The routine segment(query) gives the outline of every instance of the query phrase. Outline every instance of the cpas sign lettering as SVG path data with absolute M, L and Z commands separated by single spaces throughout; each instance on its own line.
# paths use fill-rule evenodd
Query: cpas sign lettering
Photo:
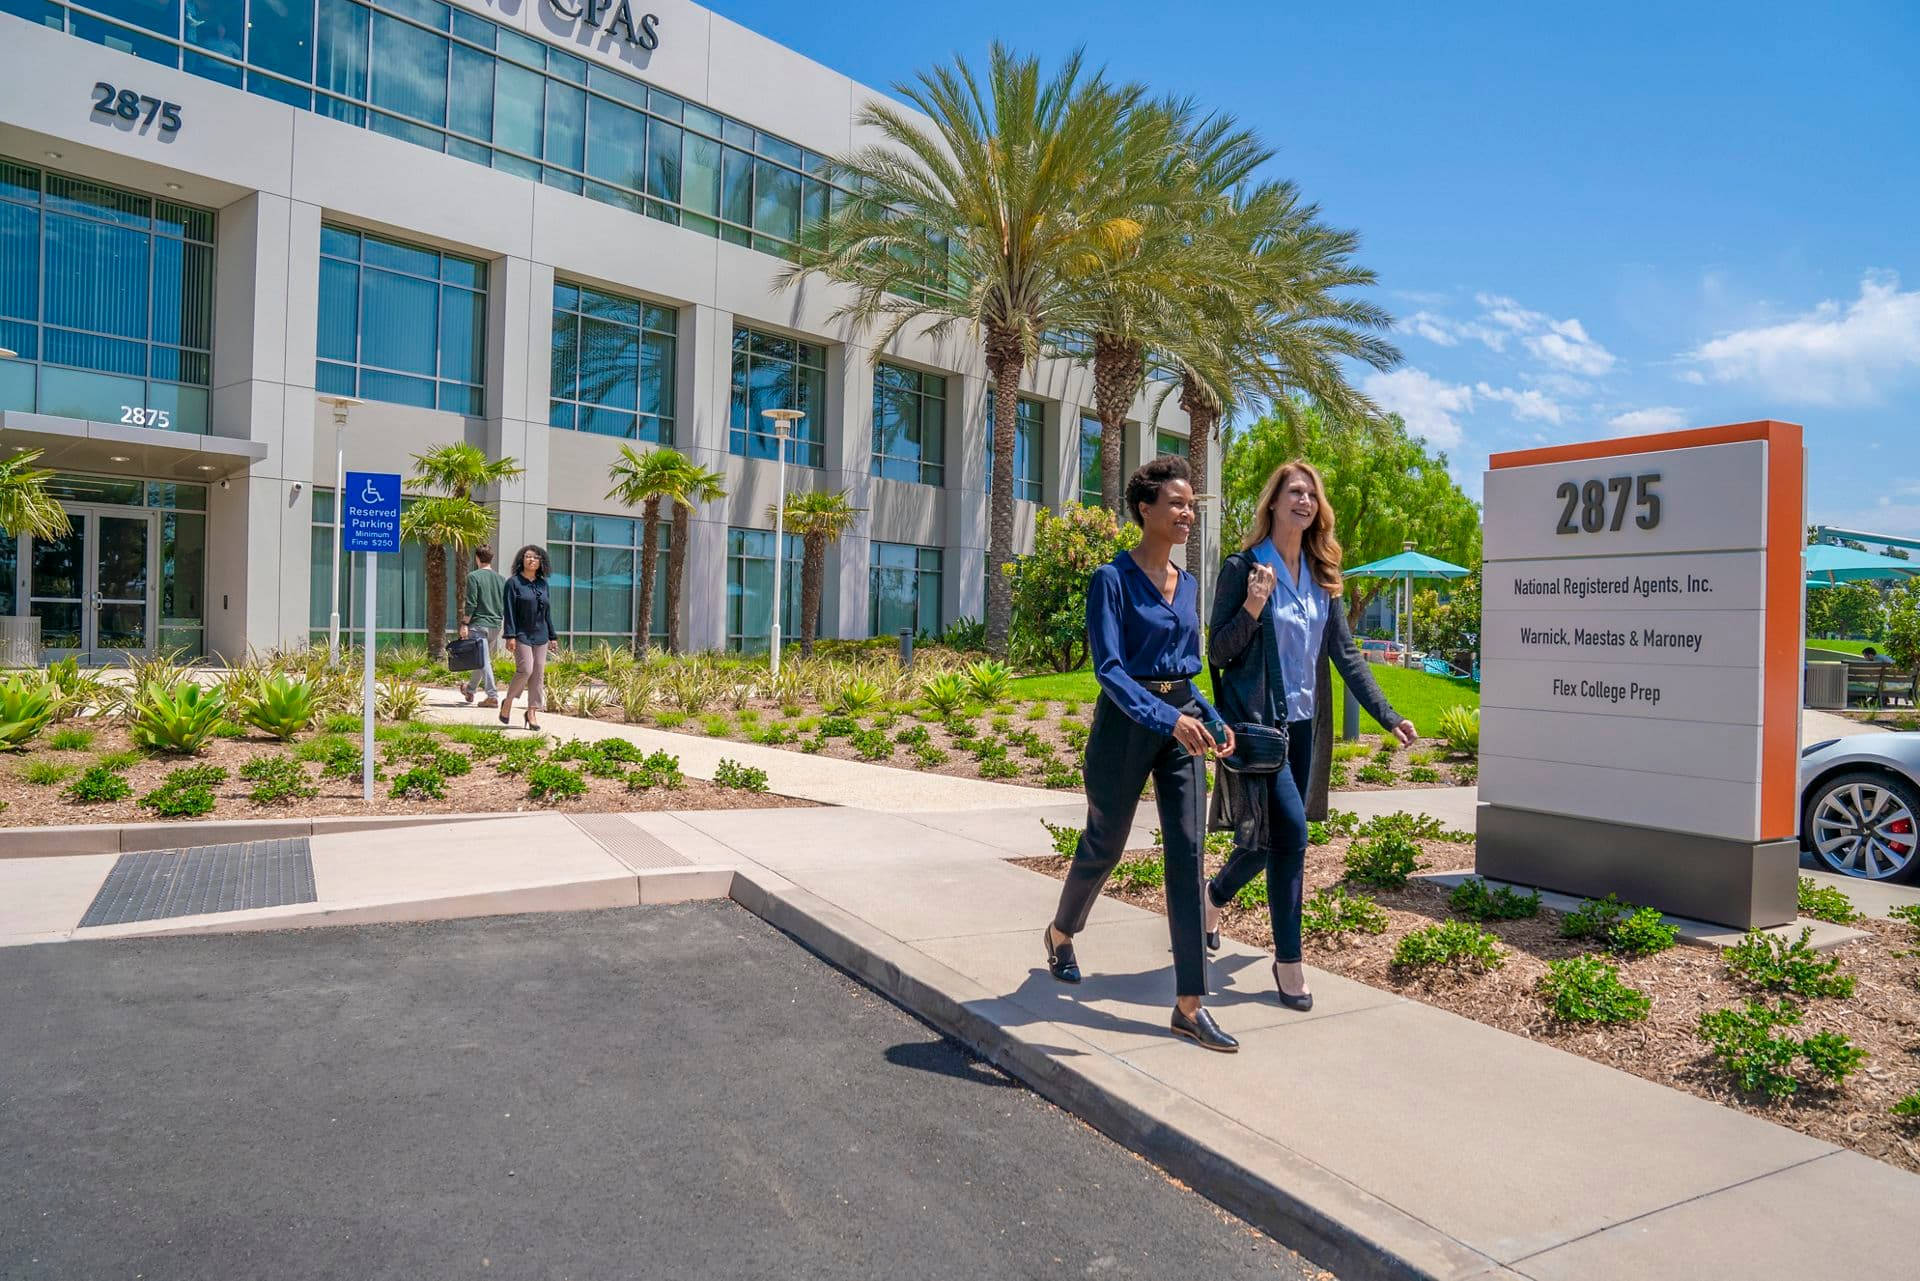
M 603 30 L 643 50 L 652 51 L 659 47 L 658 16 L 651 13 L 643 14 L 636 20 L 629 0 L 547 0 L 548 5 L 556 14 L 571 20 L 583 22 L 594 31 Z

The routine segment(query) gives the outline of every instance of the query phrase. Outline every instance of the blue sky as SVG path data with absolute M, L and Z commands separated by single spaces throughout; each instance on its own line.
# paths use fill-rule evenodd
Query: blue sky
M 1407 363 L 1368 388 L 1447 453 L 1472 493 L 1490 450 L 1774 416 L 1806 425 L 1810 450 L 1809 515 L 1816 520 L 1920 536 L 1920 75 L 1920 5 L 1901 3 L 1466 4 L 1300 5 L 1281 3 L 1014 3 L 980 0 L 958 7 L 841 0 L 833 6 L 716 0 L 715 10 L 862 81 L 882 88 L 956 52 L 978 59 L 994 36 L 1053 60 L 1079 43 L 1115 74 L 1234 113 L 1279 150 L 1272 172 L 1295 179 L 1332 222 L 1359 230 Z

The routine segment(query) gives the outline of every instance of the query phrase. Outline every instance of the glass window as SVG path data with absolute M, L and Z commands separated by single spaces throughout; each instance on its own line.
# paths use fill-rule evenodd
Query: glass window
M 940 549 L 874 542 L 871 546 L 869 594 L 869 634 L 873 636 L 894 636 L 904 628 L 921 637 L 937 636 L 941 631 L 942 553 Z
M 1102 500 L 1102 480 L 1101 447 L 1103 424 L 1096 418 L 1083 414 L 1080 421 L 1079 452 L 1079 501 L 1084 505 L 1099 505 Z
M 872 472 L 878 476 L 933 485 L 943 482 L 945 442 L 944 431 L 945 377 L 882 363 L 875 368 L 873 407 L 874 432 Z
M 1015 498 L 1038 503 L 1041 499 L 1041 446 L 1044 430 L 1044 407 L 1040 402 L 1021 397 L 1017 402 L 1013 469 Z M 987 440 L 986 455 L 987 471 L 986 490 L 991 493 L 995 446 L 995 403 L 989 386 L 986 423 Z
M 736 527 L 728 530 L 727 575 L 727 649 L 739 652 L 764 652 L 770 645 L 774 564 L 774 532 Z M 800 635 L 803 541 L 799 535 L 786 534 L 783 558 L 781 622 L 783 641 Z
M 796 408 L 807 415 L 796 422 L 788 447 L 788 460 L 803 466 L 824 467 L 825 351 L 819 346 L 738 326 L 734 329 L 729 450 L 736 455 L 776 459 L 778 437 L 762 411 L 771 408 Z
M 1161 456 L 1174 455 L 1184 458 L 1188 456 L 1189 441 L 1185 435 L 1177 432 L 1162 431 L 1156 434 L 1156 455 Z
M 20 355 L 0 367 L 0 405 L 63 416 L 196 433 L 205 432 L 212 337 L 214 214 L 0 159 L 0 342 Z
M 481 262 L 339 228 L 323 227 L 318 334 L 320 390 L 477 416 L 483 409 L 486 265 Z
M 671 445 L 674 439 L 675 372 L 677 316 L 673 310 L 562 282 L 555 286 L 550 421 L 553 426 Z
M 640 570 L 645 524 L 637 519 L 556 512 L 550 512 L 547 546 L 554 563 L 549 593 L 558 634 L 568 647 L 587 646 L 603 640 L 632 647 L 637 637 L 636 616 L 642 588 Z M 658 521 L 653 596 L 648 641 L 664 646 L 667 634 L 666 590 L 671 523 Z

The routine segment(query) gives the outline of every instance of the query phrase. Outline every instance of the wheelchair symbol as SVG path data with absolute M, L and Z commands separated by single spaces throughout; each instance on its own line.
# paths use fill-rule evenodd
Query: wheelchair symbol
M 362 502 L 371 505 L 382 504 L 384 499 L 374 486 L 370 478 L 365 482 L 361 498 Z

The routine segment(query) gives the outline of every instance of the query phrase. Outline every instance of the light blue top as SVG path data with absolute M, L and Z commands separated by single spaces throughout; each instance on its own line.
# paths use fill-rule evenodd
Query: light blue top
M 1328 595 L 1313 579 L 1303 547 L 1299 560 L 1299 574 L 1290 573 L 1270 538 L 1251 551 L 1256 560 L 1274 570 L 1276 585 L 1267 605 L 1278 647 L 1287 718 L 1290 722 L 1311 719 L 1314 714 L 1315 675 L 1314 664 L 1327 619 Z

